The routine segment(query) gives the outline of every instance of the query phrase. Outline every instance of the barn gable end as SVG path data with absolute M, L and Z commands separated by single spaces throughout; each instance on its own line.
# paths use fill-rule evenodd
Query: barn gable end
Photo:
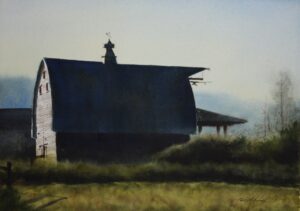
M 49 74 L 47 66 L 44 60 L 41 63 L 38 73 L 34 92 L 33 123 L 32 131 L 32 135 L 35 139 L 36 143 L 36 157 L 43 157 L 52 158 L 56 159 L 56 132 L 52 130 L 53 117 L 52 102 L 52 92 Z

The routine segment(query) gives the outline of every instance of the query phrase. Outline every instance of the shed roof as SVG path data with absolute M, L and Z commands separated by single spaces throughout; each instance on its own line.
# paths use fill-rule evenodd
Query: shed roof
M 31 123 L 31 109 L 29 108 L 15 108 L 13 109 L 9 108 L 5 109 L 0 109 L 0 130 L 23 130 L 30 131 Z
M 158 133 L 181 134 L 189 134 L 195 131 L 196 122 L 194 97 L 192 91 L 188 78 L 191 75 L 204 70 L 206 68 L 177 67 L 146 65 L 139 65 L 117 64 L 111 65 L 98 62 L 81 61 L 57 59 L 45 58 L 44 61 L 49 71 L 53 103 L 53 130 L 60 132 L 89 132 L 112 133 Z
M 217 113 L 210 111 L 209 111 L 202 109 L 198 108 L 196 109 L 197 113 L 197 125 L 202 126 L 219 126 L 228 125 L 228 126 L 236 124 L 242 124 L 247 122 L 247 120 L 230 116 Z

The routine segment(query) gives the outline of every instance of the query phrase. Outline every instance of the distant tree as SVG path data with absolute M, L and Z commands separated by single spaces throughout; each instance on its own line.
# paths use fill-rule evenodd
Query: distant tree
M 270 103 L 269 102 L 265 102 L 263 107 L 261 111 L 261 117 L 258 121 L 254 126 L 253 131 L 255 133 L 253 133 L 256 137 L 265 138 L 274 132 L 272 118 L 272 107 Z
M 254 126 L 254 132 L 257 137 L 264 138 L 275 132 L 278 133 L 290 127 L 295 121 L 300 122 L 300 100 L 298 103 L 299 105 L 297 105 L 294 99 L 293 88 L 293 84 L 289 73 L 285 71 L 286 72 L 279 72 L 276 80 L 273 85 L 273 88 L 271 93 L 273 101 L 266 101 L 261 111 L 261 118 Z
M 273 94 L 274 105 L 273 110 L 273 128 L 277 131 L 281 131 L 287 128 L 296 120 L 297 112 L 296 106 L 293 95 L 293 85 L 290 76 L 288 72 L 280 72 L 276 81 L 274 85 Z
M 264 107 L 262 112 L 263 114 L 263 135 L 264 137 L 268 136 L 269 133 L 272 132 L 271 120 L 270 113 L 270 109 L 268 104 L 266 103 Z

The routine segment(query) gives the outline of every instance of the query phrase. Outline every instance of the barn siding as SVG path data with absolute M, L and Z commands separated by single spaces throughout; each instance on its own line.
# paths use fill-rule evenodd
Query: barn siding
M 46 158 L 52 158 L 56 159 L 56 133 L 52 129 L 52 121 L 53 123 L 52 114 L 52 104 L 51 89 L 48 71 L 46 65 L 42 65 L 40 70 L 41 72 L 38 87 L 42 86 L 42 93 L 41 95 L 39 87 L 36 91 L 36 148 L 36 156 L 42 156 L 43 154 L 42 145 L 46 145 Z M 46 84 L 48 84 L 48 92 L 46 89 Z M 45 71 L 45 78 L 43 72 L 43 71 Z
M 63 133 L 57 132 L 57 160 L 62 161 L 66 160 L 71 161 L 84 161 L 100 163 L 134 163 L 138 162 L 149 161 L 153 155 L 163 150 L 172 145 L 186 143 L 189 139 L 189 135 L 163 134 L 114 134 L 80 133 Z

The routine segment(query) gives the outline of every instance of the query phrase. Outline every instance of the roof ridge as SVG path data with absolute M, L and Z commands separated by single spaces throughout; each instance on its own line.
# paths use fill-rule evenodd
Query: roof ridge
M 99 61 L 86 60 L 82 60 L 70 59 L 56 58 L 44 57 L 43 60 L 58 60 L 62 61 L 75 62 L 84 62 L 97 63 L 104 64 L 103 62 Z
M 143 64 L 117 64 L 117 66 L 128 66 L 145 67 L 149 67 L 166 68 L 181 68 L 193 70 L 199 70 L 199 72 L 210 68 L 202 67 L 197 67 L 179 66 L 161 65 Z M 71 62 L 80 62 L 97 63 L 104 64 L 104 63 L 100 61 L 82 60 L 71 59 L 55 58 L 45 57 L 43 58 L 45 61 L 50 60 L 62 61 Z

